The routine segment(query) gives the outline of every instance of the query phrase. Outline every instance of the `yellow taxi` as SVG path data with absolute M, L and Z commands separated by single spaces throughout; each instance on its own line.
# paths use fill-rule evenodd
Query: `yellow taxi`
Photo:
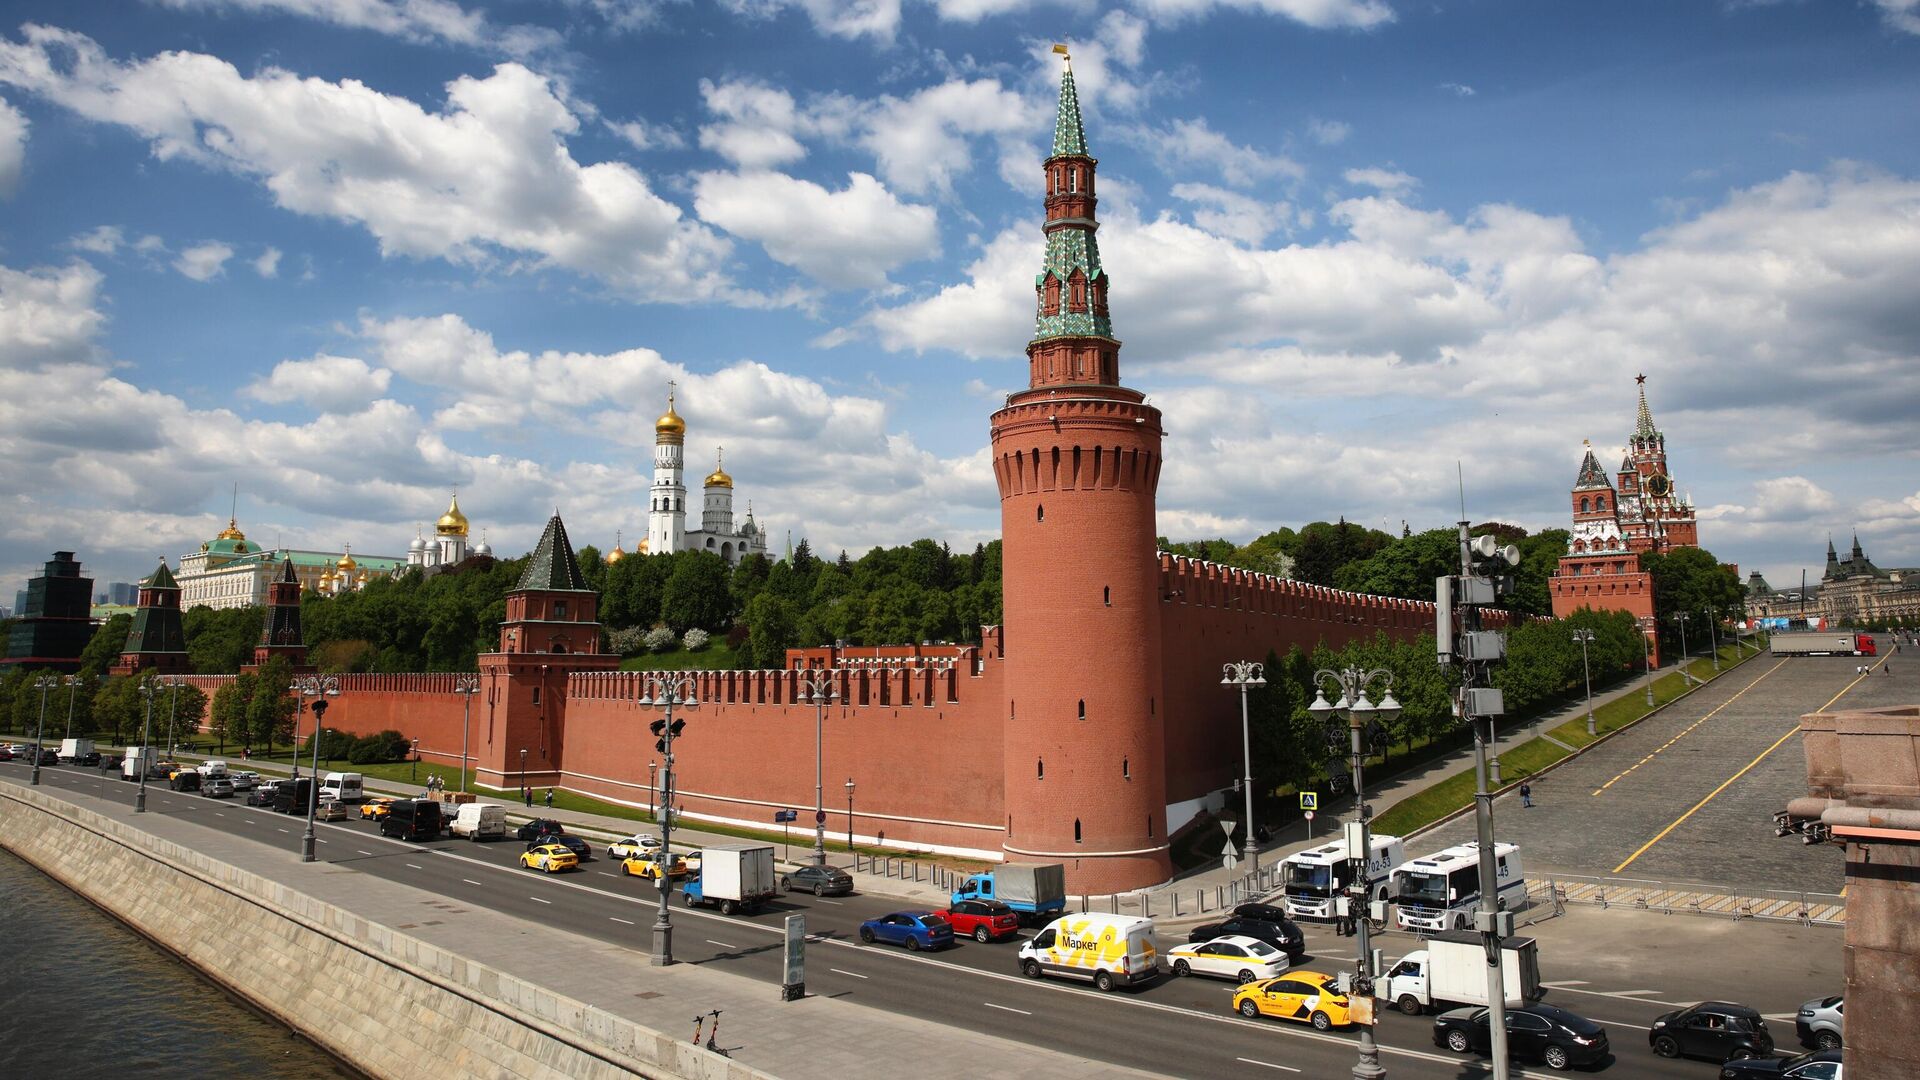
M 389 814 L 392 802 L 397 801 L 390 797 L 372 797 L 360 807 L 360 815 L 362 819 L 378 819 L 383 818 Z
M 658 880 L 661 873 L 660 861 L 656 855 L 630 857 L 623 862 L 623 869 L 626 874 Z M 667 871 L 672 878 L 684 878 L 688 872 L 688 867 L 682 858 L 675 855 Z
M 554 873 L 578 867 L 578 857 L 565 846 L 557 844 L 547 844 L 536 846 L 523 853 L 519 860 L 523 868 L 541 870 L 547 873 Z
M 1349 998 L 1334 989 L 1334 976 L 1314 971 L 1295 970 L 1276 978 L 1259 980 L 1245 984 L 1233 996 L 1233 1007 L 1248 1019 L 1268 1016 L 1308 1023 L 1320 1031 L 1352 1023 Z

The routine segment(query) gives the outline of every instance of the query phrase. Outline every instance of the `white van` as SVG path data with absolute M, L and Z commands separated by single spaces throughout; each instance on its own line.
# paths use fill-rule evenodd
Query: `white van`
M 363 802 L 365 798 L 363 774 L 353 773 L 330 772 L 325 774 L 320 787 L 319 798 L 324 799 L 331 798 L 341 803 L 356 803 Z
M 1153 940 L 1154 923 L 1149 917 L 1088 912 L 1058 917 L 1046 925 L 1037 935 L 1022 944 L 1018 954 L 1021 971 L 1030 979 L 1050 974 L 1090 980 L 1102 991 L 1110 991 L 1117 986 L 1152 980 L 1158 972 L 1158 956 Z
M 476 842 L 483 839 L 504 838 L 508 832 L 504 806 L 499 804 L 465 803 L 458 806 L 456 815 L 450 826 L 451 836 L 464 837 Z
M 230 778 L 229 770 L 227 761 L 218 759 L 209 759 L 197 767 L 203 778 L 213 778 L 217 777 Z

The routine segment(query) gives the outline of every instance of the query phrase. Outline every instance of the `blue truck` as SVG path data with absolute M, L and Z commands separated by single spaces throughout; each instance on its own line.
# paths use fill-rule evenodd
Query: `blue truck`
M 996 900 L 1007 905 L 1026 922 L 1044 922 L 1064 912 L 1066 908 L 1066 895 L 1064 887 L 1064 868 L 1062 864 L 1006 863 L 991 871 L 969 876 L 951 896 L 951 902 L 956 904 L 965 900 Z

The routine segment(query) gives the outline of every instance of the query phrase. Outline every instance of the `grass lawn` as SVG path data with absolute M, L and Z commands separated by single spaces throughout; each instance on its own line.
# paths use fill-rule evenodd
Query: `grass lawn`
M 1372 822 L 1374 831 L 1403 836 L 1471 804 L 1477 784 L 1471 767 L 1395 804 Z M 1569 756 L 1569 751 L 1544 738 L 1535 737 L 1508 749 L 1499 755 L 1502 781 L 1509 784 L 1537 773 Z M 1595 709 L 1596 730 L 1602 735 L 1626 726 L 1650 713 L 1642 694 L 1633 693 Z M 1656 708 L 1681 696 L 1687 688 L 1677 669 L 1653 681 Z M 1549 735 L 1579 749 L 1597 740 L 1587 736 L 1583 715 L 1552 730 Z M 1692 660 L 1687 669 L 1701 680 L 1713 677 L 1711 658 Z M 1731 651 L 1721 649 L 1723 673 L 1736 665 Z
M 690 652 L 683 648 L 657 653 L 645 653 L 623 659 L 620 670 L 629 671 L 728 670 L 736 668 L 738 659 L 734 650 L 722 640 L 715 640 L 698 652 Z

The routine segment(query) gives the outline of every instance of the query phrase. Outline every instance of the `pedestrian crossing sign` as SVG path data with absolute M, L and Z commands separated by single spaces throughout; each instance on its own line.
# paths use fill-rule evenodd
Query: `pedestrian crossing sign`
M 1317 792 L 1303 791 L 1299 793 L 1299 809 L 1306 811 L 1310 811 L 1317 810 Z

